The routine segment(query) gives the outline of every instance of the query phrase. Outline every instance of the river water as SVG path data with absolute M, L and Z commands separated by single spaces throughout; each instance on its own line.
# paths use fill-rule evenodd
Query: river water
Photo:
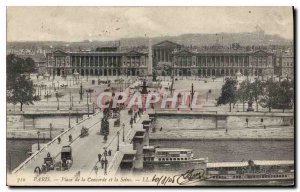
M 33 144 L 38 143 L 38 141 L 34 139 L 7 139 L 6 145 L 7 152 L 6 159 L 7 171 L 10 171 L 17 167 L 18 165 L 24 161 L 30 156 L 27 152 L 31 152 L 32 146 Z M 41 143 L 46 143 L 50 140 L 45 139 L 41 139 L 40 142 Z
M 188 140 L 186 141 L 151 141 L 149 145 L 159 145 L 160 147 L 179 148 L 184 148 L 193 149 L 194 155 L 197 159 L 198 158 L 208 157 L 209 162 L 227 162 L 255 160 L 294 160 L 294 143 L 292 140 L 280 141 L 263 140 L 257 141 L 250 140 L 232 141 L 194 141 Z M 238 186 L 242 185 L 251 186 L 257 185 L 258 186 L 265 186 L 267 185 L 272 186 L 293 185 L 293 180 L 283 181 L 250 181 L 248 182 L 244 181 L 222 182 L 212 182 L 204 180 L 199 182 L 195 183 L 196 185 L 207 186 Z M 165 170 L 167 174 L 168 173 L 184 171 L 183 173 L 187 170 L 193 168 L 197 169 L 196 164 L 195 167 L 186 168 L 178 165 L 168 166 L 160 166 L 153 169 L 144 167 L 143 172 L 152 173 L 152 174 L 161 173 Z
M 261 140 L 254 141 L 252 140 L 248 140 L 220 141 L 196 141 L 188 140 L 186 141 L 150 141 L 150 145 L 159 145 L 160 147 L 177 148 L 184 148 L 193 149 L 194 156 L 198 158 L 208 157 L 209 162 L 230 161 L 255 160 L 294 160 L 294 142 L 291 140 L 283 141 Z

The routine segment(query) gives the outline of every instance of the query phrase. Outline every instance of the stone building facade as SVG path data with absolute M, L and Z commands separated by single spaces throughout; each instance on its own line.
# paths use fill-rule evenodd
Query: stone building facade
M 273 62 L 273 55 L 263 51 L 247 52 L 237 52 L 239 51 L 229 52 L 218 51 L 212 52 L 194 52 L 186 50 L 181 50 L 173 53 L 173 74 L 176 76 L 234 76 L 238 73 L 241 73 L 242 75 L 259 76 L 269 76 L 273 75 L 274 71 Z
M 277 57 L 277 59 L 278 75 L 280 76 L 289 78 L 294 77 L 294 55 L 291 53 L 285 53 L 287 54 L 282 54 Z
M 90 75 L 88 76 L 117 76 L 121 75 L 134 76 L 142 76 L 147 74 L 148 57 L 146 53 L 136 52 L 138 51 L 120 52 L 116 51 L 112 52 L 66 52 L 58 50 L 51 53 L 47 54 L 47 65 L 48 73 L 53 76 L 61 76 L 70 75 L 77 72 L 82 76 Z
M 234 76 L 238 73 L 244 75 L 267 76 L 272 76 L 274 73 L 274 58 L 273 54 L 260 50 L 255 51 L 235 50 L 222 49 L 221 47 L 216 47 L 215 49 L 194 51 L 175 43 L 168 41 L 163 41 L 163 42 L 153 45 L 153 58 L 155 69 L 158 75 L 191 76 Z
M 236 76 L 236 74 L 255 76 L 274 76 L 274 54 L 261 50 L 253 51 L 226 49 L 220 46 L 212 49 L 196 50 L 191 49 L 170 41 L 163 41 L 152 46 L 152 61 L 149 61 L 147 52 L 131 51 L 119 51 L 73 52 L 66 52 L 58 50 L 51 53 L 47 54 L 47 68 L 49 73 L 54 76 L 62 76 L 77 73 L 83 76 L 89 75 L 93 76 L 117 76 L 121 75 L 128 76 L 143 76 L 151 74 L 151 69 L 159 76 L 200 76 L 204 77 L 217 76 Z M 291 64 L 290 57 L 282 57 L 282 72 L 290 74 L 294 64 Z M 153 70 L 150 64 L 153 60 Z

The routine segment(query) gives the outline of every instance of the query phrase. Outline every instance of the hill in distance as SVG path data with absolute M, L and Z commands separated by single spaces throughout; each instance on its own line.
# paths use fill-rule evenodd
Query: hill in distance
M 246 46 L 251 45 L 258 46 L 262 45 L 266 46 L 271 45 L 282 45 L 284 46 L 291 45 L 292 40 L 285 39 L 277 35 L 271 35 L 263 33 L 251 32 L 245 33 L 231 33 L 209 34 L 184 34 L 177 36 L 167 36 L 155 37 L 151 38 L 153 44 L 166 40 L 172 41 L 182 45 L 189 46 L 210 46 L 218 43 L 222 45 L 228 46 L 233 43 L 238 43 L 242 46 Z M 51 41 L 41 41 L 37 42 L 33 41 L 13 42 L 7 42 L 7 48 L 13 48 L 20 49 L 22 48 L 33 49 L 38 47 L 44 49 L 71 49 L 69 50 L 78 49 L 95 49 L 96 47 L 107 46 L 114 46 L 118 45 L 119 40 L 122 47 L 131 47 L 148 46 L 148 38 L 144 37 L 136 37 L 132 38 L 122 38 L 118 40 L 114 41 L 88 41 L 88 40 L 77 42 Z

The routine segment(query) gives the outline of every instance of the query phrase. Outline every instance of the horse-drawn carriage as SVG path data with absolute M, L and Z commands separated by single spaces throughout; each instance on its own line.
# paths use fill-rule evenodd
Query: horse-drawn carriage
M 59 161 L 55 166 L 57 171 L 58 170 L 60 171 L 69 170 L 72 165 L 73 161 L 72 154 L 72 150 L 71 146 L 63 146 L 61 152 L 61 161 Z
M 48 171 L 53 170 L 54 170 L 55 165 L 55 161 L 54 160 L 51 156 L 49 152 L 47 155 L 48 156 L 44 158 L 44 162 L 41 167 L 37 166 L 36 168 L 35 166 L 34 172 L 37 176 L 41 174 L 46 174 Z
M 114 122 L 114 127 L 120 127 L 120 119 L 119 118 L 115 121 Z
M 53 96 L 52 95 L 51 93 L 48 93 L 44 95 L 45 98 L 49 98 Z
M 54 160 L 50 155 L 50 154 L 49 152 L 46 158 L 44 158 L 44 163 L 46 171 L 47 172 L 51 170 L 54 170 Z
M 80 137 L 82 138 L 83 137 L 88 136 L 88 128 L 84 127 L 82 127 Z
M 60 92 L 56 92 L 55 95 L 57 98 L 63 97 L 64 95 L 64 93 Z

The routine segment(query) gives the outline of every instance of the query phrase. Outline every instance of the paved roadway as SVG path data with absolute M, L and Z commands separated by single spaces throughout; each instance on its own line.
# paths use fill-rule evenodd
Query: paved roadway
M 68 145 L 70 144 L 69 140 L 69 136 L 71 133 L 73 140 L 73 144 L 81 140 L 77 139 L 76 138 L 79 137 L 82 126 L 89 127 L 90 127 L 100 121 L 102 115 L 101 111 L 93 116 L 91 116 L 87 119 L 85 119 L 75 126 L 70 129 L 64 134 L 60 136 L 61 140 L 61 142 L 59 145 L 56 137 L 53 141 L 51 145 L 41 151 L 40 151 L 39 155 L 38 155 L 34 157 L 34 161 L 27 164 L 23 170 L 25 172 L 31 172 L 31 174 L 36 166 L 40 166 L 43 164 L 43 160 L 46 156 L 48 152 L 53 156 L 56 157 L 57 162 L 61 158 L 59 157 L 62 146 Z
M 84 120 L 69 130 L 65 134 L 61 135 L 61 142 L 62 143 L 58 144 L 57 138 L 51 141 L 53 143 L 46 148 L 40 151 L 40 153 L 34 157 L 31 162 L 27 163 L 23 169 L 17 173 L 29 173 L 33 174 L 34 170 L 36 166 L 41 166 L 48 152 L 54 157 L 56 162 L 61 159 L 60 154 L 62 146 L 71 145 L 72 147 L 73 164 L 69 172 L 74 173 L 78 171 L 88 171 L 90 174 L 98 161 L 98 155 L 99 153 L 103 154 L 104 150 L 103 147 L 107 147 L 108 151 L 110 148 L 112 151 L 112 156 L 107 157 L 109 164 L 117 148 L 117 131 L 120 131 L 120 144 L 122 140 L 122 124 L 125 123 L 125 137 L 131 129 L 129 122 L 131 118 L 126 109 L 121 112 L 121 127 L 114 127 L 112 122 L 117 119 L 110 119 L 110 133 L 108 139 L 106 143 L 104 143 L 104 136 L 99 134 L 100 128 L 100 122 L 103 115 L 102 111 L 97 113 Z M 82 126 L 89 128 L 89 135 L 83 138 L 79 137 L 81 130 Z M 69 140 L 69 136 L 71 133 L 73 140 L 70 144 Z M 55 174 L 56 171 L 51 171 L 50 174 Z M 99 174 L 104 171 L 99 169 Z
M 122 141 L 122 123 L 126 124 L 125 125 L 125 137 L 131 129 L 129 122 L 130 118 L 126 110 L 121 111 L 121 127 L 113 127 L 113 122 L 115 119 L 110 119 L 110 133 L 108 139 L 106 143 L 104 141 L 104 136 L 99 134 L 100 128 L 100 123 L 102 116 L 102 112 L 98 113 L 76 126 L 68 132 L 61 136 L 61 142 L 59 145 L 56 138 L 52 144 L 45 149 L 41 151 L 39 155 L 34 158 L 33 162 L 28 163 L 23 170 L 22 170 L 17 173 L 24 173 L 29 174 L 34 172 L 34 167 L 43 165 L 43 160 L 46 156 L 48 152 L 54 157 L 56 162 L 61 160 L 60 154 L 62 146 L 68 145 L 70 144 L 72 148 L 73 164 L 70 170 L 64 172 L 68 172 L 71 174 L 75 174 L 78 170 L 82 173 L 90 174 L 98 161 L 98 155 L 99 153 L 103 154 L 104 150 L 103 148 L 105 147 L 112 150 L 112 156 L 107 156 L 108 163 L 110 163 L 116 151 L 117 147 L 117 131 L 120 131 L 120 144 Z M 79 137 L 82 126 L 89 128 L 89 135 L 83 138 Z M 69 142 L 68 138 L 71 133 L 73 138 L 73 142 Z M 99 174 L 104 174 L 104 169 L 101 170 L 98 164 L 99 170 Z M 50 174 L 57 174 L 57 171 L 51 171 Z
M 99 134 L 100 128 L 100 122 L 94 125 L 89 131 L 89 136 L 82 138 L 78 138 L 79 142 L 75 142 L 72 144 L 73 152 L 73 158 L 74 162 L 70 170 L 72 172 L 81 171 L 92 171 L 94 167 L 98 160 L 98 154 L 101 153 L 104 159 L 104 147 L 108 149 L 112 150 L 112 156 L 107 156 L 109 165 L 117 149 L 117 131 L 120 131 L 119 140 L 121 144 L 122 140 L 122 123 L 126 124 L 125 125 L 125 137 L 131 128 L 129 123 L 130 117 L 126 111 L 121 111 L 121 122 L 122 122 L 120 127 L 113 127 L 113 122 L 115 119 L 110 119 L 110 133 L 107 142 L 104 142 L 104 136 Z M 104 170 L 99 167 L 98 174 L 104 174 Z

